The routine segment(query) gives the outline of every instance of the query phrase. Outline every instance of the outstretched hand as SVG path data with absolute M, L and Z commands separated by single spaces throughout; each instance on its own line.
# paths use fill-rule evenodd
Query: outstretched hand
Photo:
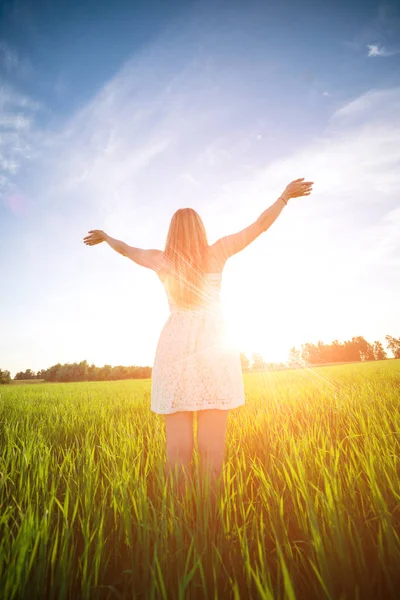
M 295 180 L 288 184 L 283 193 L 282 196 L 286 199 L 310 195 L 311 191 L 312 191 L 311 187 L 314 182 L 307 181 L 306 183 L 303 177 Z
M 84 243 L 89 246 L 95 245 L 107 240 L 107 235 L 104 231 L 100 230 L 90 230 L 92 231 L 88 231 L 89 235 L 84 238 Z

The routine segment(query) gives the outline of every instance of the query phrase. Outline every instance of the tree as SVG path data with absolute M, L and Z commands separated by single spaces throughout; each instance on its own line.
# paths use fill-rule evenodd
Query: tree
M 360 353 L 360 350 L 358 344 L 354 341 L 354 337 L 351 341 L 345 341 L 344 344 L 344 351 L 343 362 L 361 361 Z
M 395 358 L 400 358 L 400 338 L 395 338 L 389 335 L 386 335 L 385 338 L 386 339 L 388 343 L 388 347 L 392 352 Z
M 320 348 L 314 344 L 310 343 L 302 344 L 301 356 L 303 363 L 308 364 L 318 364 L 322 362 L 320 356 Z
M 252 358 L 252 368 L 251 366 L 252 371 L 264 370 L 263 369 L 265 368 L 265 363 L 263 358 L 261 354 L 257 353 L 253 353 Z
M 11 381 L 11 375 L 9 371 L 8 370 L 2 371 L 0 368 L 0 385 L 7 384 L 9 384 Z
M 300 351 L 295 347 L 291 347 L 289 353 L 289 357 L 288 362 L 289 366 L 293 367 L 294 368 L 298 366 L 302 363 L 301 362 Z
M 242 370 L 244 372 L 248 372 L 250 369 L 250 362 L 247 356 L 243 351 L 241 354 L 240 352 L 240 358 Z
M 92 381 L 96 380 L 97 371 L 97 367 L 93 364 L 89 365 L 91 366 L 88 366 L 87 373 L 88 381 Z
M 383 347 L 382 343 L 378 341 L 374 341 L 374 350 L 375 360 L 380 360 L 387 359 L 387 354 Z
M 358 346 L 361 360 L 364 361 L 375 360 L 374 350 L 373 346 L 369 343 L 361 336 L 351 338 L 357 346 Z
M 36 379 L 37 376 L 36 375 L 31 369 L 28 369 L 24 372 L 19 372 L 15 375 L 14 380 L 27 380 Z
M 98 377 L 99 380 L 104 381 L 111 379 L 112 369 L 113 368 L 109 365 L 104 365 L 103 367 L 99 368 Z

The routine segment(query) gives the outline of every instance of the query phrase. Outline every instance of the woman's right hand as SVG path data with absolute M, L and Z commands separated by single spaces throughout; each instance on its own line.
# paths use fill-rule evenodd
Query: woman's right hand
M 84 243 L 89 246 L 95 245 L 107 240 L 107 235 L 104 231 L 100 230 L 89 230 L 89 235 L 84 238 Z
M 311 187 L 314 182 L 305 182 L 303 177 L 295 180 L 288 184 L 285 190 L 281 196 L 287 201 L 291 198 L 310 195 L 311 191 L 312 191 Z

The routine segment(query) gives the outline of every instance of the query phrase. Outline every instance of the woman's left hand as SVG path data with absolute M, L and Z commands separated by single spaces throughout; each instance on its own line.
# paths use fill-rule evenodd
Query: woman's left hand
M 88 231 L 89 235 L 85 237 L 83 241 L 84 241 L 85 244 L 90 246 L 98 244 L 104 241 L 106 241 L 107 237 L 107 235 L 104 231 L 100 230 L 90 230 L 92 231 Z

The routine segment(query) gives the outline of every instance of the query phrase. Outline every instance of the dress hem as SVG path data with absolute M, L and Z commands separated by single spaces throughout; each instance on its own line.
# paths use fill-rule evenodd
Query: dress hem
M 151 412 L 162 415 L 171 414 L 178 412 L 196 412 L 204 410 L 231 410 L 237 408 L 241 406 L 245 406 L 245 401 L 236 404 L 223 406 L 224 405 L 209 406 L 205 406 L 193 408 L 187 407 L 189 408 L 178 408 L 175 410 L 171 410 L 167 412 L 163 412 L 153 409 L 155 408 L 150 407 Z

